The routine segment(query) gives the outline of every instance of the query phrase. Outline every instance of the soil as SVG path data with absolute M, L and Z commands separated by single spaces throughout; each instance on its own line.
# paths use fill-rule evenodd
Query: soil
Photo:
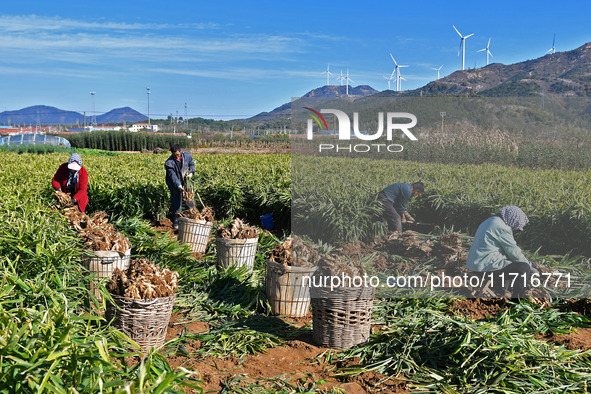
M 273 389 L 273 381 L 269 378 L 280 379 L 294 385 L 300 384 L 311 388 L 315 382 L 324 381 L 316 387 L 325 391 L 338 387 L 351 394 L 376 392 L 405 393 L 409 392 L 403 380 L 385 376 L 374 372 L 367 372 L 354 377 L 339 378 L 335 377 L 335 365 L 325 362 L 321 355 L 330 349 L 317 346 L 313 343 L 311 332 L 307 331 L 295 339 L 287 340 L 284 345 L 269 349 L 266 353 L 247 356 L 241 359 L 235 358 L 222 359 L 213 357 L 170 356 L 166 357 L 172 368 L 180 366 L 199 372 L 200 378 L 204 383 L 204 392 L 219 392 L 234 379 L 240 379 L 240 387 L 255 384 Z M 209 324 L 202 322 L 178 323 L 182 321 L 182 315 L 175 314 L 171 319 L 166 339 L 170 340 L 187 332 L 202 333 L 209 329 Z M 292 323 L 297 327 L 311 325 L 312 315 L 299 318 L 282 318 L 285 322 Z M 189 352 L 194 352 L 202 346 L 198 340 L 188 340 L 185 349 Z M 336 366 L 341 368 L 359 363 L 355 359 Z
M 585 351 L 591 349 L 591 328 L 577 328 L 574 332 L 567 334 L 556 334 L 548 333 L 545 335 L 540 335 L 537 339 L 543 340 L 564 346 L 570 350 L 580 350 Z
M 467 317 L 474 320 L 481 320 L 496 316 L 507 308 L 510 307 L 505 299 L 459 299 L 454 301 L 451 307 L 452 314 Z

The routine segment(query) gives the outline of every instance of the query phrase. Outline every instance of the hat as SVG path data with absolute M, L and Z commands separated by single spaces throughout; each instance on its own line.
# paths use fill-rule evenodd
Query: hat
M 69 159 L 68 162 L 68 168 L 75 171 L 79 171 L 81 168 L 82 164 L 82 160 L 79 154 L 77 153 L 73 153 Z

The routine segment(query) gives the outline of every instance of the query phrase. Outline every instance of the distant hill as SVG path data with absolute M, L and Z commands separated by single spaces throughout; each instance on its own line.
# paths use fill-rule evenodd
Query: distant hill
M 149 120 L 148 117 L 136 111 L 129 107 L 120 108 L 114 109 L 102 115 L 97 116 L 96 119 L 97 123 L 120 123 L 124 122 L 131 123 L 135 123 Z
M 329 86 L 324 86 L 320 88 L 314 89 L 307 93 L 303 96 L 304 98 L 315 97 L 323 97 L 327 98 L 338 97 L 343 97 L 347 96 L 347 86 L 341 86 L 331 85 Z M 349 86 L 348 95 L 355 97 L 361 97 L 371 95 L 379 92 L 368 85 L 360 85 L 356 87 Z
M 531 96 L 541 92 L 559 96 L 591 96 L 591 43 L 587 43 L 574 50 L 549 54 L 539 58 L 509 65 L 494 63 L 482 68 L 456 71 L 448 76 L 432 82 L 421 88 L 406 92 L 402 95 L 428 94 L 443 95 L 476 95 L 501 97 L 506 96 Z
M 346 86 L 329 85 L 314 89 L 302 96 L 302 98 L 324 98 L 329 99 L 342 97 L 349 97 L 353 99 L 370 96 L 380 92 L 367 85 L 360 85 L 356 87 L 349 86 L 349 91 L 347 96 Z M 245 120 L 248 121 L 263 121 L 274 120 L 280 118 L 289 118 L 291 111 L 291 102 L 289 102 L 280 106 L 269 112 L 263 112 Z
M 67 125 L 84 124 L 84 115 L 77 112 L 62 110 L 54 107 L 41 105 L 37 105 L 13 111 L 5 111 L 0 113 L 0 124 L 5 125 L 9 124 L 16 125 L 34 125 L 38 124 L 47 125 Z M 129 107 L 125 107 L 112 110 L 102 115 L 96 116 L 96 122 L 100 124 L 103 123 L 134 123 L 148 120 L 147 117 Z M 86 119 L 88 125 L 91 121 L 91 116 L 87 114 Z
M 0 113 L 0 124 L 25 125 L 48 124 L 70 124 L 83 123 L 84 116 L 79 113 L 72 111 L 66 111 L 53 107 L 41 105 L 37 105 L 14 111 L 5 111 Z

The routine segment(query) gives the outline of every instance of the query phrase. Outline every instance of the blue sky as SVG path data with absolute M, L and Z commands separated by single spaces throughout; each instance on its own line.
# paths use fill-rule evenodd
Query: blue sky
M 491 61 L 508 64 L 544 56 L 556 34 L 556 51 L 572 50 L 591 40 L 591 1 L 552 2 L 542 1 L 454 2 L 426 1 L 414 2 L 374 1 L 364 4 L 359 1 L 306 1 L 292 2 L 270 1 L 110 1 L 21 1 L 4 2 L 0 7 L 0 112 L 42 104 L 89 114 L 92 110 L 91 91 L 95 91 L 95 109 L 98 114 L 120 107 L 129 106 L 145 114 L 149 111 L 146 87 L 150 87 L 150 117 L 163 118 L 170 114 L 184 116 L 186 103 L 189 117 L 200 116 L 219 119 L 242 118 L 272 109 L 326 83 L 325 71 L 328 63 L 334 76 L 330 84 L 338 84 L 336 75 L 349 71 L 352 86 L 369 85 L 378 90 L 385 90 L 394 65 L 388 52 L 400 63 L 411 67 L 402 69 L 402 90 L 420 88 L 437 77 L 431 68 L 442 66 L 441 77 L 462 68 L 458 57 L 459 37 L 453 29 L 453 23 L 463 35 L 475 34 L 466 41 L 466 66 L 472 68 L 485 66 L 485 53 L 476 51 L 485 47 L 490 36 Z

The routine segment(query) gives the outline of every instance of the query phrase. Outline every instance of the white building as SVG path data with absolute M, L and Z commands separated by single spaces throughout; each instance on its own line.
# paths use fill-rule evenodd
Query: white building
M 127 129 L 131 132 L 146 131 L 158 132 L 160 126 L 148 123 L 137 123 L 132 125 Z

